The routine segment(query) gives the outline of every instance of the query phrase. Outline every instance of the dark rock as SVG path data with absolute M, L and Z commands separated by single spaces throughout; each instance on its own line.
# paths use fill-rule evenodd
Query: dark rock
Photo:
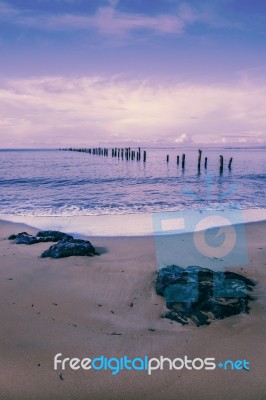
M 53 231 L 49 230 L 47 231 L 42 231 L 38 232 L 36 236 L 40 242 L 57 242 L 66 238 L 69 239 L 73 239 L 73 236 L 69 235 L 59 231 Z
M 95 249 L 89 241 L 78 239 L 72 239 L 65 238 L 52 246 L 47 250 L 42 253 L 41 257 L 43 258 L 47 257 L 56 258 L 60 258 L 72 256 L 90 256 L 95 255 Z
M 17 237 L 17 235 L 13 234 L 9 236 L 8 239 L 9 240 L 15 240 Z
M 22 244 L 31 245 L 37 243 L 38 243 L 38 241 L 36 237 L 29 235 L 25 233 L 19 233 L 15 241 L 16 244 Z
M 164 318 L 168 318 L 168 319 L 176 321 L 182 324 L 183 325 L 189 324 L 188 317 L 184 311 L 175 309 L 171 309 L 164 314 Z
M 22 232 L 17 235 L 13 234 L 8 237 L 8 240 L 14 240 L 18 238 L 18 236 L 33 236 L 31 235 L 30 235 L 26 232 Z
M 249 301 L 254 300 L 249 294 L 255 284 L 253 281 L 241 275 L 228 271 L 224 272 L 215 272 L 206 268 L 202 268 L 197 266 L 191 266 L 184 269 L 174 265 L 162 269 L 158 272 L 155 286 L 157 294 L 165 297 L 168 310 L 164 315 L 164 317 L 178 322 L 184 325 L 191 321 L 198 326 L 210 324 L 212 320 L 225 318 L 242 313 L 249 313 Z
M 177 283 L 181 278 L 184 271 L 182 268 L 174 265 L 168 267 L 160 269 L 158 273 L 155 288 L 156 289 L 156 293 L 163 296 L 164 292 L 165 289 L 170 285 Z
M 30 235 L 26 232 L 22 232 L 17 235 L 11 235 L 8 240 L 16 240 L 15 243 L 18 244 L 24 244 L 29 245 L 42 242 L 57 242 L 64 239 L 72 239 L 74 238 L 70 235 L 66 234 L 59 231 L 39 231 L 36 236 Z

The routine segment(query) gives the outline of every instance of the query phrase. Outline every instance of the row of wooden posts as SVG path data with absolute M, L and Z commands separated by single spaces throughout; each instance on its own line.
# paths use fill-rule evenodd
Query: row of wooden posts
M 201 169 L 201 164 L 202 154 L 202 150 L 198 150 L 198 165 L 197 163 L 198 171 L 202 170 Z M 220 169 L 220 173 L 223 173 L 224 165 L 224 159 L 222 155 L 220 155 L 220 163 L 219 165 Z M 182 154 L 182 167 L 184 170 L 185 166 L 185 154 Z M 232 157 L 229 159 L 228 168 L 231 171 L 233 158 Z M 204 168 L 207 169 L 208 158 L 206 157 L 205 156 L 204 163 Z M 178 166 L 180 161 L 180 157 L 178 154 L 177 156 L 176 162 Z M 166 158 L 167 164 L 169 161 L 169 155 L 167 155 Z
M 88 153 L 94 155 L 108 157 L 109 155 L 109 150 L 111 150 L 111 156 L 120 159 L 118 158 L 129 160 L 133 160 L 140 161 L 142 158 L 143 162 L 146 162 L 147 153 L 145 150 L 141 151 L 140 147 L 136 150 L 132 150 L 130 147 L 126 148 L 114 148 L 110 149 L 106 148 L 74 148 L 70 147 L 72 148 L 61 148 L 58 150 L 69 151 L 81 152 Z
M 133 160 L 139 161 L 142 159 L 146 163 L 147 153 L 145 150 L 142 152 L 139 146 L 137 150 L 133 150 L 129 147 L 125 148 L 114 148 L 110 149 L 106 148 L 75 148 L 69 147 L 71 148 L 61 148 L 58 150 L 68 151 L 81 152 L 88 153 L 94 155 L 108 157 L 109 155 L 109 150 L 111 150 L 112 157 L 120 159 Z M 198 150 L 198 171 L 202 170 L 201 169 L 202 150 Z M 224 159 L 222 155 L 220 155 L 220 162 L 219 166 L 221 175 L 223 173 L 224 165 Z M 185 163 L 186 155 L 182 153 L 181 162 L 182 169 L 186 168 L 185 167 Z M 231 171 L 233 158 L 231 157 L 228 164 L 228 169 Z M 204 168 L 207 169 L 208 159 L 209 158 L 205 157 L 204 162 Z M 176 160 L 177 165 L 181 164 L 180 163 L 180 157 L 178 154 Z M 166 162 L 168 163 L 170 159 L 169 155 L 166 155 Z

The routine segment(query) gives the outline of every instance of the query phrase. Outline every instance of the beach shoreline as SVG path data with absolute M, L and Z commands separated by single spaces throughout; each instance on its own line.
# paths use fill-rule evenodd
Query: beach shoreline
M 0 337 L 2 352 L 0 363 L 0 395 L 4 400 L 87 399 L 99 400 L 142 399 L 155 400 L 163 398 L 189 400 L 217 399 L 260 400 L 265 399 L 266 391 L 263 373 L 265 356 L 262 351 L 266 329 L 265 312 L 266 299 L 265 242 L 266 222 L 249 223 L 245 225 L 249 261 L 247 265 L 239 265 L 230 269 L 257 281 L 254 293 L 256 300 L 251 305 L 250 314 L 236 316 L 220 321 L 215 321 L 208 327 L 186 326 L 161 318 L 165 308 L 164 299 L 155 293 L 154 282 L 157 266 L 154 236 L 113 237 L 86 235 L 101 255 L 93 257 L 71 257 L 57 260 L 40 258 L 41 252 L 49 247 L 50 243 L 41 243 L 30 246 L 16 245 L 7 239 L 9 235 L 26 230 L 29 234 L 36 234 L 37 229 L 20 223 L 0 221 L 0 248 L 1 262 L 0 275 L 1 289 L 0 294 L 2 327 Z M 142 371 L 120 371 L 115 377 L 108 371 L 73 371 L 69 369 L 62 371 L 63 381 L 59 376 L 59 371 L 53 370 L 53 357 L 60 352 L 66 357 L 121 357 L 125 355 L 132 358 L 145 356 L 156 357 L 214 357 L 218 360 L 228 358 L 250 360 L 251 371 L 223 371 L 219 369 L 212 371 L 177 371 L 159 370 L 149 376 Z
M 93 215 L 57 216 L 26 216 L 0 215 L 0 220 L 25 224 L 40 230 L 60 230 L 67 233 L 83 236 L 111 237 L 118 236 L 122 237 L 143 236 L 152 236 L 160 232 L 156 232 L 155 227 L 155 222 L 159 218 L 169 217 L 173 219 L 178 218 L 185 217 L 193 211 L 183 210 L 167 211 L 149 213 L 145 213 Z M 193 214 L 198 214 L 211 212 L 213 214 L 223 215 L 228 219 L 229 223 L 236 224 L 251 223 L 255 222 L 266 221 L 266 209 L 247 209 L 241 210 L 209 209 L 194 209 Z M 188 225 L 185 230 L 190 233 L 195 231 L 194 225 L 190 224 L 187 218 Z

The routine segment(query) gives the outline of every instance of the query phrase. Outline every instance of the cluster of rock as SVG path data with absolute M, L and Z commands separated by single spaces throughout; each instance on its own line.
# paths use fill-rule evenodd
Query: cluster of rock
M 74 239 L 73 236 L 63 233 L 59 231 L 42 231 L 38 232 L 35 236 L 31 235 L 26 232 L 22 232 L 16 235 L 11 235 L 8 240 L 15 240 L 15 244 L 23 244 L 30 245 L 42 242 L 58 242 L 51 246 L 48 250 L 44 251 L 41 255 L 42 258 L 48 257 L 55 258 L 60 258 L 72 256 L 92 256 L 96 254 L 95 248 L 93 246 L 89 241 L 78 239 Z
M 237 314 L 249 312 L 249 301 L 254 300 L 249 293 L 255 284 L 253 281 L 239 274 L 227 271 L 225 272 L 215 272 L 207 268 L 203 268 L 196 266 L 191 266 L 184 269 L 175 265 L 159 269 L 155 284 L 156 293 L 165 297 L 167 310 L 163 317 L 179 322 L 183 325 L 188 324 L 191 320 L 196 326 L 209 325 L 213 320 L 226 318 Z

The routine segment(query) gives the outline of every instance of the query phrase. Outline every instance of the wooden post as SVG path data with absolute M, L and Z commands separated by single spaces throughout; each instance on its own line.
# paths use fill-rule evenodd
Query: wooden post
M 182 169 L 186 168 L 185 167 L 185 154 L 182 154 Z
M 228 166 L 229 170 L 231 170 L 231 169 L 233 158 L 231 157 L 229 161 Z
M 198 171 L 200 171 L 201 167 L 201 162 L 202 150 L 198 150 L 199 154 L 198 155 Z
M 143 154 L 143 161 L 146 162 L 146 151 L 144 151 Z
M 177 165 L 179 165 L 179 154 L 177 157 Z
M 205 157 L 205 161 L 204 166 L 206 170 L 207 168 L 207 157 Z
M 224 173 L 223 172 L 223 157 L 224 156 L 220 155 L 220 174 Z
M 167 159 L 166 160 L 168 164 L 169 161 L 169 155 L 167 155 Z

